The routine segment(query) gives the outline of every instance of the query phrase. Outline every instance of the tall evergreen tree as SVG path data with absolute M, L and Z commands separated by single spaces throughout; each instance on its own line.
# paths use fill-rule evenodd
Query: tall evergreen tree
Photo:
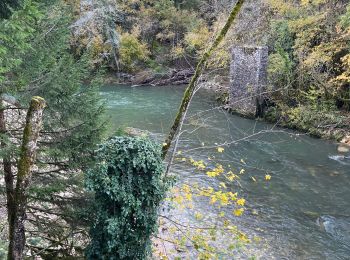
M 72 8 L 60 0 L 53 3 L 40 5 L 36 10 L 40 9 L 43 15 L 36 15 L 33 19 L 34 8 L 32 3 L 28 4 L 27 9 L 22 9 L 14 13 L 10 19 L 1 21 L 0 26 L 7 29 L 6 33 L 1 32 L 2 40 L 10 46 L 12 41 L 17 45 L 19 52 L 5 46 L 0 47 L 0 67 L 1 79 L 0 83 L 3 96 L 10 96 L 21 107 L 25 107 L 31 97 L 37 95 L 43 97 L 47 103 L 43 118 L 43 127 L 38 144 L 39 148 L 36 163 L 37 168 L 33 173 L 33 180 L 29 196 L 28 216 L 27 223 L 31 228 L 27 232 L 27 245 L 33 254 L 38 253 L 42 255 L 50 253 L 53 258 L 55 253 L 69 255 L 74 249 L 74 239 L 77 234 L 77 222 L 79 217 L 74 210 L 81 208 L 83 197 L 82 178 L 81 170 L 87 166 L 90 156 L 90 152 L 100 140 L 104 127 L 101 118 L 103 111 L 103 105 L 98 94 L 97 82 L 89 82 L 89 78 L 99 78 L 97 71 L 89 64 L 89 55 L 86 53 L 79 57 L 74 57 L 70 50 L 70 25 L 74 17 L 71 13 Z M 0 155 L 7 164 L 3 163 L 1 171 L 5 173 L 6 179 L 6 188 L 9 197 L 16 181 L 18 150 L 18 146 L 21 141 L 23 129 L 23 124 L 11 124 L 8 111 L 17 111 L 18 118 L 23 118 L 23 112 L 18 108 L 10 110 L 6 107 L 2 107 L 6 126 L 1 133 L 1 144 L 7 148 Z M 19 43 L 16 38 L 9 39 L 13 36 L 18 36 Z M 11 23 L 19 26 L 5 26 Z M 42 250 L 49 245 L 50 250 Z M 60 250 L 53 250 L 56 246 Z

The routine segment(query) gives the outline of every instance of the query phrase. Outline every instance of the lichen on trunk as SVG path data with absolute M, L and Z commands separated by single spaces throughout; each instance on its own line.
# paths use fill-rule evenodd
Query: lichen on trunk
M 37 142 L 42 124 L 43 111 L 46 103 L 44 99 L 40 97 L 33 97 L 30 103 L 30 106 L 27 113 L 20 154 L 20 158 L 18 163 L 18 167 L 16 187 L 12 194 L 14 197 L 12 203 L 13 203 L 12 208 L 8 210 L 9 226 L 9 237 L 8 260 L 18 260 L 23 259 L 23 253 L 25 245 L 25 227 L 26 211 L 28 192 L 30 186 L 32 174 L 32 168 L 36 158 Z

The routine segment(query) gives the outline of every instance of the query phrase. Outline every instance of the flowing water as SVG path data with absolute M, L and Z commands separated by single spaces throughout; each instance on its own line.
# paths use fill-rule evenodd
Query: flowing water
M 206 90 L 201 90 L 194 96 L 184 129 L 188 131 L 182 134 L 178 148 L 194 158 L 202 159 L 217 153 L 215 147 L 219 144 L 226 149 L 216 159 L 225 166 L 231 165 L 238 170 L 244 168 L 247 172 L 242 178 L 240 192 L 247 199 L 247 213 L 239 219 L 238 225 L 247 233 L 261 236 L 265 242 L 264 247 L 257 247 L 256 255 L 262 259 L 350 259 L 350 160 L 346 154 L 337 154 L 337 143 L 312 138 L 295 132 L 277 128 L 272 125 L 235 116 L 215 108 L 217 105 L 212 94 Z M 183 94 L 184 87 L 140 87 L 112 86 L 103 88 L 101 94 L 107 101 L 107 106 L 113 130 L 127 126 L 147 130 L 161 138 L 167 133 L 174 117 Z M 174 165 L 173 170 L 180 180 L 193 176 L 192 168 Z M 197 178 L 202 182 L 212 186 L 216 185 L 204 175 Z M 273 178 L 268 182 L 264 180 L 265 174 L 270 174 Z M 233 186 L 228 188 L 237 189 Z

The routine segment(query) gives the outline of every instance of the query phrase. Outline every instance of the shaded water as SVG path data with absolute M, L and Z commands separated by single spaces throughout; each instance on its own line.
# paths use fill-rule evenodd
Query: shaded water
M 217 105 L 210 93 L 200 90 L 193 100 L 185 127 L 189 131 L 181 136 L 179 148 L 194 158 L 204 159 L 215 154 L 215 145 L 225 143 L 225 152 L 215 159 L 225 166 L 232 165 L 237 169 L 244 168 L 247 172 L 241 179 L 242 188 L 241 192 L 247 200 L 247 214 L 239 220 L 239 226 L 249 234 L 257 234 L 265 240 L 268 247 L 257 248 L 262 259 L 350 259 L 350 160 L 337 153 L 337 145 L 329 141 L 315 139 L 289 131 L 273 127 L 273 125 L 246 119 L 231 115 L 219 109 L 214 109 Z M 182 87 L 142 87 L 136 88 L 115 86 L 103 88 L 101 94 L 107 101 L 107 107 L 113 129 L 126 126 L 148 130 L 159 135 L 159 137 L 167 133 L 176 112 L 184 90 Z M 173 167 L 174 172 L 184 179 L 194 174 L 182 165 Z M 197 176 L 199 180 L 211 186 L 215 185 L 204 176 Z M 272 177 L 271 182 L 264 181 L 264 177 L 268 172 Z M 251 177 L 255 178 L 257 182 L 252 181 Z M 240 160 L 245 160 L 245 166 Z

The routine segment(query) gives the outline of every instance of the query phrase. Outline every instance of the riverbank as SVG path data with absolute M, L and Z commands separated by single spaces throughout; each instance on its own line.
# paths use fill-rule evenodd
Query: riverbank
M 267 108 L 263 118 L 257 118 L 242 111 L 233 110 L 229 103 L 229 85 L 227 82 L 223 83 L 218 83 L 204 82 L 202 87 L 211 90 L 215 91 L 217 96 L 216 100 L 230 113 L 243 117 L 275 124 L 277 126 L 302 132 L 314 137 L 324 139 L 334 140 L 341 143 L 343 148 L 339 149 L 346 152 L 350 152 L 350 114 L 349 112 L 332 109 L 325 109 L 303 105 L 295 107 L 289 107 L 286 105 L 272 105 Z
M 257 118 L 242 111 L 233 110 L 229 104 L 229 82 L 221 80 L 217 81 L 206 81 L 202 82 L 200 87 L 215 92 L 218 103 L 224 107 L 224 109 L 233 114 L 250 119 L 263 121 L 274 124 L 277 126 L 302 132 L 314 137 L 323 139 L 334 140 L 342 144 L 339 149 L 339 151 L 346 152 L 350 152 L 350 113 L 345 111 L 318 108 L 305 105 L 296 107 L 289 107 L 285 105 L 281 106 L 274 104 L 267 108 L 263 118 Z
M 350 113 L 342 111 L 332 110 L 320 110 L 314 109 L 309 106 L 304 105 L 293 108 L 287 107 L 282 108 L 274 107 L 269 108 L 264 118 L 268 122 L 276 123 L 280 126 L 304 132 L 314 137 L 326 139 L 332 139 L 345 144 L 350 144 Z
M 105 80 L 106 84 L 120 85 L 143 86 L 153 86 L 176 85 L 184 85 L 188 84 L 190 80 L 194 73 L 194 70 L 190 68 L 183 69 L 177 68 L 173 68 L 162 72 L 156 72 L 150 69 L 146 69 L 136 73 L 132 74 L 120 72 L 112 72 L 108 74 Z

